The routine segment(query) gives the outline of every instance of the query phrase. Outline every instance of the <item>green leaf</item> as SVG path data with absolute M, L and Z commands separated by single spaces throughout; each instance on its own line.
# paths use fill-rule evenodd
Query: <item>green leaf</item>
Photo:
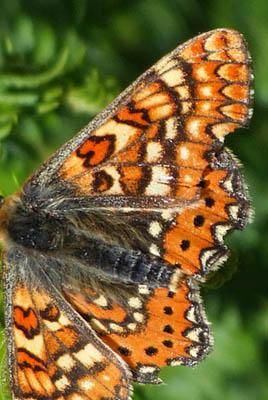
M 1 328 L 0 335 L 0 400 L 11 400 L 11 395 L 8 381 L 8 377 L 6 365 L 7 365 L 6 356 L 6 352 L 5 337 L 4 332 Z
M 69 52 L 67 48 L 64 48 L 60 53 L 57 60 L 54 65 L 46 71 L 40 73 L 32 74 L 4 74 L 0 75 L 0 88 L 18 88 L 16 89 L 36 88 L 49 82 L 59 76 L 63 71 L 67 61 Z

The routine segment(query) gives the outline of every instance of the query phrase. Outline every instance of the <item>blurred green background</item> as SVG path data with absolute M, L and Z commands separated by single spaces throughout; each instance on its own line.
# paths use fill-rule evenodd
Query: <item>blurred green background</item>
M 237 131 L 227 138 L 227 144 L 242 161 L 255 212 L 254 222 L 243 232 L 235 232 L 227 241 L 238 257 L 237 263 L 228 264 L 233 276 L 217 289 L 205 287 L 202 293 L 215 338 L 214 352 L 194 370 L 184 367 L 165 368 L 160 375 L 168 385 L 157 386 L 135 386 L 134 399 L 199 400 L 242 400 L 249 399 L 268 400 L 268 306 L 267 291 L 268 271 L 267 267 L 268 249 L 268 184 L 267 180 L 268 160 L 268 0 L 205 0 L 103 0 L 91 1 L 79 0 L 66 2 L 62 0 L 0 0 L 0 192 L 6 196 L 19 188 L 29 174 L 56 149 L 82 127 L 117 94 L 143 71 L 176 46 L 199 33 L 221 27 L 235 28 L 245 35 L 253 60 L 255 79 L 255 96 L 254 113 L 250 128 Z M 2 332 L 0 332 L 0 362 L 3 367 L 5 346 Z M 7 398 L 2 366 L 0 398 Z

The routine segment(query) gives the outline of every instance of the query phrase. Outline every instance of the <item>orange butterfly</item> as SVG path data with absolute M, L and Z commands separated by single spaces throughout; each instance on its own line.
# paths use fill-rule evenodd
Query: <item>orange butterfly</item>
M 234 30 L 217 29 L 190 40 L 162 59 L 140 77 L 73 139 L 66 144 L 34 173 L 19 192 L 2 201 L 0 212 L 0 236 L 3 247 L 3 273 L 7 347 L 11 389 L 14 399 L 125 400 L 131 397 L 131 381 L 146 383 L 159 383 L 158 372 L 165 365 L 195 365 L 210 352 L 212 338 L 199 296 L 199 281 L 226 259 L 228 253 L 222 239 L 229 230 L 245 228 L 250 218 L 250 206 L 246 188 L 237 162 L 231 152 L 223 146 L 224 136 L 236 128 L 247 124 L 251 115 L 252 78 L 249 55 L 243 37 Z

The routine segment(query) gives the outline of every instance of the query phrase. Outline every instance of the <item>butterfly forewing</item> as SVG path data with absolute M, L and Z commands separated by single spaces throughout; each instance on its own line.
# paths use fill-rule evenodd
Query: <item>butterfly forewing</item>
M 245 41 L 240 33 L 229 30 L 219 29 L 201 35 L 187 42 L 162 59 L 139 78 L 81 132 L 58 152 L 35 174 L 35 180 L 40 185 L 56 177 L 57 173 L 74 182 L 87 175 L 88 183 L 92 180 L 89 176 L 92 168 L 114 161 L 129 162 L 146 161 L 146 157 L 160 159 L 165 150 L 164 146 L 158 147 L 150 140 L 160 135 L 159 127 L 164 124 L 163 138 L 182 141 L 205 144 L 210 145 L 235 129 L 248 123 L 250 116 L 252 81 L 250 59 Z M 89 194 L 93 187 L 86 185 L 78 188 Z M 145 155 L 141 153 L 140 147 L 145 147 Z M 145 141 L 145 146 L 141 146 L 141 142 Z M 199 147 L 192 145 L 194 150 Z

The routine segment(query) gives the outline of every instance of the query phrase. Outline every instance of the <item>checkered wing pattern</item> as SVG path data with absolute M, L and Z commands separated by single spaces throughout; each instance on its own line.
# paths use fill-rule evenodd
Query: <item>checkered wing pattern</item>
M 125 360 L 132 372 L 132 379 L 138 382 L 156 384 L 162 382 L 157 376 L 161 367 L 168 365 L 181 365 L 194 366 L 206 356 L 211 348 L 211 338 L 209 326 L 204 313 L 199 295 L 198 284 L 189 278 L 182 278 L 175 293 L 167 289 L 149 289 L 143 284 L 134 290 L 130 288 L 124 295 L 124 301 L 117 300 L 102 293 L 84 289 L 76 290 L 72 287 L 66 287 L 63 291 L 68 301 L 88 322 L 106 344 Z
M 10 254 L 5 254 L 3 259 L 4 267 L 4 283 L 9 286 L 9 291 L 5 291 L 5 302 L 9 315 L 7 329 L 8 355 L 12 394 L 15 399 L 46 399 L 117 400 L 130 400 L 129 372 L 128 368 L 120 358 L 98 338 L 92 329 L 74 310 L 64 299 L 44 272 L 44 266 L 29 258 L 21 251 L 14 251 Z M 7 272 L 11 266 L 16 272 L 11 279 Z

